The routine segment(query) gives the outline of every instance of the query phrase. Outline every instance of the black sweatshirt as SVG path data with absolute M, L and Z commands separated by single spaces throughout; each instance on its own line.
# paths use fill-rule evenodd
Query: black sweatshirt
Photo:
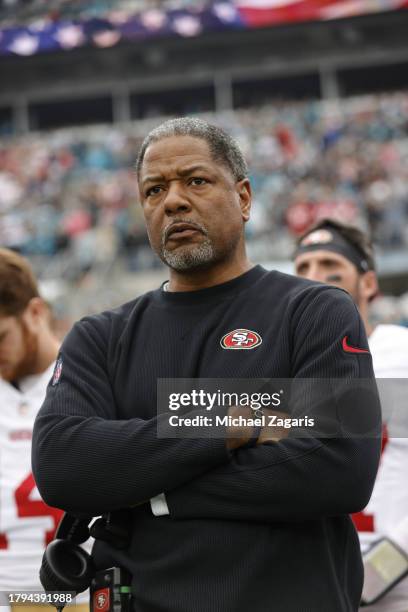
M 341 342 L 345 336 L 349 345 L 368 348 L 363 325 L 351 298 L 341 290 L 256 267 L 241 276 L 219 286 L 192 292 L 152 291 L 115 310 L 85 318 L 75 325 L 63 343 L 58 367 L 34 426 L 33 468 L 38 487 L 46 503 L 74 513 L 96 515 L 117 509 L 132 507 L 132 533 L 128 549 L 122 552 L 98 541 L 93 550 L 98 567 L 121 565 L 133 574 L 134 612 L 349 612 L 357 610 L 362 586 L 362 567 L 357 536 L 348 514 L 363 509 L 369 500 L 379 459 L 379 439 L 338 438 L 334 439 L 288 438 L 277 443 L 228 453 L 223 439 L 193 439 L 157 438 L 156 384 L 157 378 L 373 378 L 370 354 L 345 352 Z M 254 350 L 224 350 L 219 342 L 227 333 L 237 329 L 254 330 L 263 340 Z M 170 515 L 154 517 L 147 500 L 165 491 Z M 379 406 L 376 397 L 371 410 L 377 423 Z

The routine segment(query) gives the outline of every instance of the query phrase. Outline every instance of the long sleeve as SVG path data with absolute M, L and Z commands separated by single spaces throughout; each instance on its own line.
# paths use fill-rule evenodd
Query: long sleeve
M 365 432 L 371 431 L 370 436 L 346 435 L 333 438 L 286 438 L 277 443 L 236 451 L 228 464 L 217 467 L 179 488 L 167 489 L 166 496 L 171 518 L 213 518 L 272 522 L 276 521 L 303 520 L 350 513 L 362 509 L 368 502 L 374 482 L 380 456 L 380 408 L 369 354 L 345 351 L 342 340 L 346 338 L 346 346 L 367 347 L 367 341 L 361 320 L 351 299 L 343 292 L 333 288 L 318 293 L 304 308 L 298 308 L 291 320 L 293 379 L 371 379 L 373 384 L 355 385 L 359 395 L 345 394 L 336 407 L 337 418 L 345 424 L 363 422 Z
M 118 408 L 115 402 L 107 366 L 107 342 L 91 322 L 84 320 L 75 325 L 64 341 L 58 363 L 60 370 L 48 387 L 46 399 L 36 419 L 33 436 L 32 456 L 33 472 L 41 495 L 48 504 L 74 513 L 97 514 L 141 503 L 160 493 L 167 487 L 174 488 L 229 459 L 224 440 L 157 438 L 157 417 L 147 420 L 136 418 L 121 420 L 117 418 Z

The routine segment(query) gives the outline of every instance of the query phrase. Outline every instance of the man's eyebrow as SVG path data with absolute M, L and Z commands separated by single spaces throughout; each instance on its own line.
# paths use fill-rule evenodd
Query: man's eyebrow
M 149 182 L 156 182 L 165 180 L 163 175 L 150 175 L 152 176 L 148 176 L 142 181 L 142 185 L 144 185 Z
M 199 164 L 197 165 L 191 166 L 181 170 L 177 170 L 177 175 L 183 177 L 187 176 L 197 171 L 202 171 L 207 173 L 210 171 L 209 168 L 204 165 Z M 148 176 L 142 181 L 142 185 L 152 182 L 159 182 L 165 180 L 165 177 L 161 174 L 157 174 L 159 175 L 154 175 Z

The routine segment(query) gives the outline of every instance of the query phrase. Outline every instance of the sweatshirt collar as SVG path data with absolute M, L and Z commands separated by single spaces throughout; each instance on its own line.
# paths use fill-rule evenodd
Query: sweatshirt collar
M 252 285 L 267 272 L 261 265 L 257 265 L 241 275 L 223 283 L 202 289 L 190 291 L 175 292 L 163 291 L 164 282 L 158 291 L 158 297 L 163 303 L 170 304 L 182 304 L 189 305 L 218 300 L 229 295 L 241 292 Z

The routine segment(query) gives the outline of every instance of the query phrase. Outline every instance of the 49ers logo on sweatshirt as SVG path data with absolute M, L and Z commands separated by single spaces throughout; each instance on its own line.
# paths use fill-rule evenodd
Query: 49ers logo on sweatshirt
M 262 343 L 262 339 L 258 333 L 247 329 L 237 329 L 227 333 L 223 336 L 220 342 L 222 348 L 227 349 L 235 350 L 242 349 L 252 349 L 258 346 Z

